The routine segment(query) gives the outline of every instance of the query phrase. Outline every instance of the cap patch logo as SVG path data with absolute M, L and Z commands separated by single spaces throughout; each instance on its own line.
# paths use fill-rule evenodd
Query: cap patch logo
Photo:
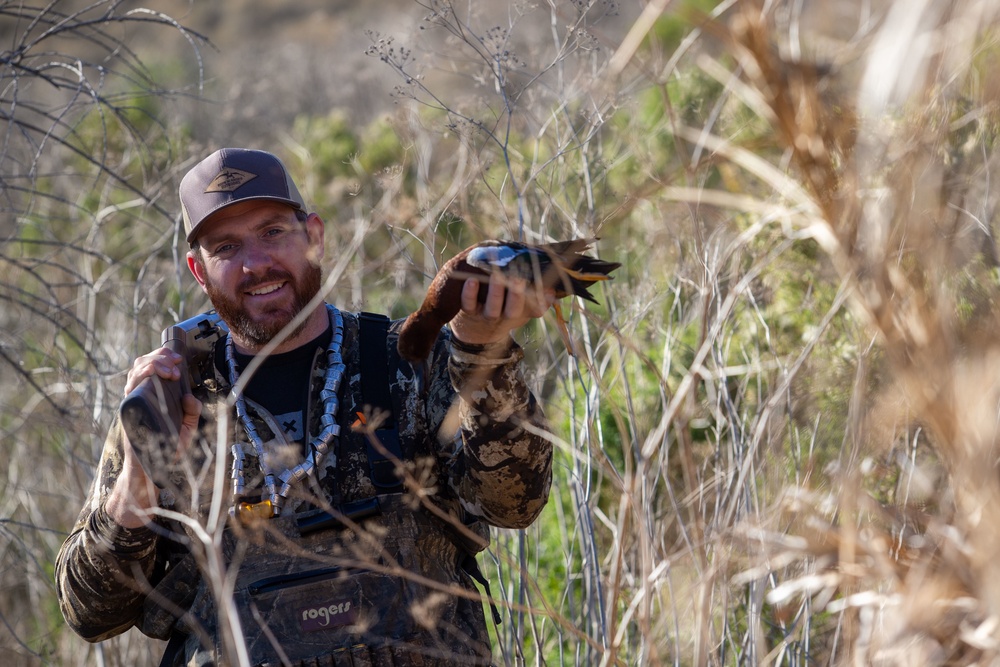
M 208 185 L 204 191 L 205 193 L 220 192 L 233 192 L 240 187 L 249 181 L 257 177 L 257 175 L 249 172 L 233 168 L 224 168 Z

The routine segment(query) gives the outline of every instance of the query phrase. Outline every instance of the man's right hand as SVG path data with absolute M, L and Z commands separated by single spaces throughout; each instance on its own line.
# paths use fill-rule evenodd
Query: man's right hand
M 143 469 L 127 436 L 123 434 L 123 469 L 106 501 L 105 508 L 111 518 L 122 527 L 135 528 L 146 525 L 152 520 L 149 511 L 157 505 L 158 493 L 156 486 Z M 165 346 L 136 359 L 128 373 L 124 393 L 127 397 L 144 379 L 155 375 L 167 381 L 176 381 L 180 379 L 182 357 Z M 179 434 L 178 451 L 183 452 L 190 446 L 196 432 L 202 405 L 191 393 L 182 397 L 183 416 Z

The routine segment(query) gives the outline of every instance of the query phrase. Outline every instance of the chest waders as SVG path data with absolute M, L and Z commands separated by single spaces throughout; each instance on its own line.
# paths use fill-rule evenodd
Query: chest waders
M 396 468 L 412 461 L 417 454 L 400 437 L 392 398 L 386 339 L 390 320 L 384 316 L 362 313 L 358 315 L 361 394 L 372 415 L 382 420 L 366 439 L 368 472 L 376 494 L 330 508 L 279 516 L 266 522 L 266 529 L 254 538 L 235 540 L 228 530 L 227 560 L 238 567 L 233 596 L 252 665 L 489 664 L 489 647 L 482 620 L 482 602 L 469 578 L 490 590 L 474 556 L 486 543 L 468 538 L 468 526 L 458 527 L 424 509 L 408 494 Z M 170 665 L 198 642 L 196 629 L 188 628 L 190 634 L 174 634 L 160 664 Z M 217 612 L 208 592 L 193 603 L 190 618 L 204 619 Z M 494 622 L 500 623 L 500 615 L 491 599 Z M 461 627 L 452 619 L 465 619 Z

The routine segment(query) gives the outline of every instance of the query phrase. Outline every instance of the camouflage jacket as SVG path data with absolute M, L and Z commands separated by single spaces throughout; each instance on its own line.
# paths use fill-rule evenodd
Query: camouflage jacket
M 103 505 L 121 469 L 123 432 L 117 419 L 107 438 L 90 498 L 56 559 L 56 585 L 66 623 L 88 641 L 100 641 L 135 627 L 150 636 L 169 640 L 169 665 L 253 664 L 488 664 L 490 652 L 481 597 L 463 564 L 489 540 L 487 525 L 519 529 L 531 523 L 545 506 L 551 480 L 551 444 L 537 433 L 544 429 L 542 413 L 520 374 L 523 353 L 517 345 L 465 346 L 442 332 L 422 373 L 416 374 L 395 352 L 399 322 L 392 323 L 386 340 L 390 387 L 402 457 L 390 463 L 399 489 L 376 488 L 369 451 L 381 451 L 377 416 L 366 409 L 361 391 L 357 316 L 343 312 L 345 378 L 340 387 L 338 421 L 342 433 L 315 473 L 295 487 L 280 517 L 257 521 L 219 520 L 216 536 L 208 519 L 224 515 L 231 499 L 229 442 L 246 439 L 237 420 L 225 416 L 228 382 L 220 372 L 203 397 L 202 435 L 161 484 L 162 515 L 149 527 L 128 530 L 113 523 Z M 325 371 L 325 354 L 316 354 L 309 405 L 316 406 Z M 269 415 L 261 409 L 253 413 L 259 434 L 269 435 Z M 320 430 L 321 410 L 312 409 L 309 433 Z M 225 470 L 217 473 L 216 452 L 225 452 Z M 227 484 L 221 498 L 214 488 L 221 479 Z M 230 640 L 239 633 L 246 644 Z

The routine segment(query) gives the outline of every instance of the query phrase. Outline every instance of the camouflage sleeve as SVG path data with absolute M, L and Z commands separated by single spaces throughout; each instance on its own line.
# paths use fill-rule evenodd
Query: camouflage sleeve
M 127 529 L 117 525 L 105 511 L 104 502 L 121 470 L 123 438 L 120 426 L 116 420 L 108 436 L 88 502 L 81 512 L 73 530 L 63 544 L 56 558 L 55 580 L 60 607 L 67 624 L 84 639 L 94 642 L 122 633 L 131 627 L 139 617 L 156 558 L 157 534 L 150 528 Z
M 524 528 L 535 520 L 546 503 L 551 483 L 552 446 L 549 440 L 538 434 L 547 430 L 541 408 L 527 386 L 522 373 L 523 350 L 513 342 L 487 346 L 467 344 L 452 338 L 448 358 L 448 375 L 460 398 L 458 405 L 459 445 L 450 472 L 450 483 L 466 510 L 496 526 L 507 528 Z

